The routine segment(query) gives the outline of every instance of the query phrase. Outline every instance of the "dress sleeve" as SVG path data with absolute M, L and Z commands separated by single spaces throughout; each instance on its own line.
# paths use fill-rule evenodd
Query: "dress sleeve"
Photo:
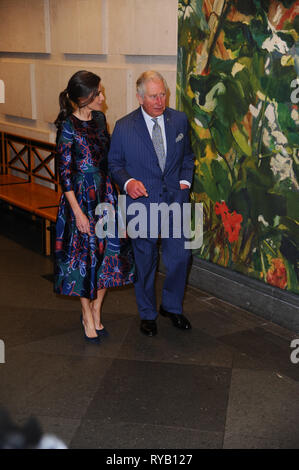
M 72 179 L 72 148 L 74 140 L 74 131 L 69 121 L 63 123 L 61 131 L 57 142 L 58 164 L 59 171 L 60 177 L 60 182 L 63 192 L 71 191 L 73 190 Z

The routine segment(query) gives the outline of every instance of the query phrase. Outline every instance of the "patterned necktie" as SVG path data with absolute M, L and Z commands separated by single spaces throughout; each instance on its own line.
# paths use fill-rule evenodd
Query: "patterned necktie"
M 153 144 L 158 158 L 160 169 L 161 167 L 162 172 L 164 171 L 166 158 L 163 140 L 162 133 L 161 129 L 158 123 L 158 119 L 156 118 L 151 119 L 154 123 L 152 134 L 152 138 Z

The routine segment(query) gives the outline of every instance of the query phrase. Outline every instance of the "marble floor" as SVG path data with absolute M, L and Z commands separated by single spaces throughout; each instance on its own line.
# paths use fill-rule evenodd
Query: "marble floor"
M 106 297 L 103 310 L 103 322 L 111 335 L 99 345 L 87 345 L 84 340 L 79 320 L 80 314 L 79 300 L 55 295 L 52 286 L 52 260 L 34 250 L 34 241 L 28 231 L 26 247 L 6 234 L 0 235 L 0 337 L 5 343 L 5 363 L 0 363 L 0 405 L 8 409 L 15 421 L 21 424 L 32 414 L 38 419 L 46 433 L 56 434 L 71 449 L 242 449 L 299 448 L 299 365 L 291 362 L 291 341 L 296 338 L 296 334 L 231 305 L 193 287 L 187 287 L 183 311 L 193 324 L 193 330 L 183 332 L 175 329 L 167 318 L 158 317 L 158 335 L 152 338 L 144 337 L 139 330 L 139 322 L 133 287 L 111 289 Z M 157 275 L 157 295 L 159 300 L 163 281 L 163 274 Z

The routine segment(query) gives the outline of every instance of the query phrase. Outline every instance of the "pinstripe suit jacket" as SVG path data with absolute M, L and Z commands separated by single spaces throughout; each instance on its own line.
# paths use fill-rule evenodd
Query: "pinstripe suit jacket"
M 191 149 L 189 137 L 189 124 L 185 113 L 169 108 L 165 108 L 164 117 L 165 129 L 167 144 L 167 152 L 165 169 L 163 173 L 160 168 L 155 150 L 140 108 L 117 121 L 113 132 L 108 159 L 109 170 L 112 177 L 122 191 L 127 179 L 133 178 L 142 181 L 149 194 L 149 198 L 141 197 L 136 201 L 143 202 L 147 205 L 151 202 L 160 202 L 163 190 L 174 195 L 173 201 L 183 202 L 187 201 L 175 196 L 182 192 L 180 188 L 180 180 L 186 180 L 192 182 L 194 167 L 194 156 Z M 128 197 L 129 203 L 134 200 Z

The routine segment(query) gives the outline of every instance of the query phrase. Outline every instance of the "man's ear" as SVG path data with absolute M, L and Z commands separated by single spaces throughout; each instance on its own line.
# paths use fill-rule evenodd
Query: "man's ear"
M 140 105 L 143 105 L 143 99 L 137 92 L 136 95 L 138 101 Z

